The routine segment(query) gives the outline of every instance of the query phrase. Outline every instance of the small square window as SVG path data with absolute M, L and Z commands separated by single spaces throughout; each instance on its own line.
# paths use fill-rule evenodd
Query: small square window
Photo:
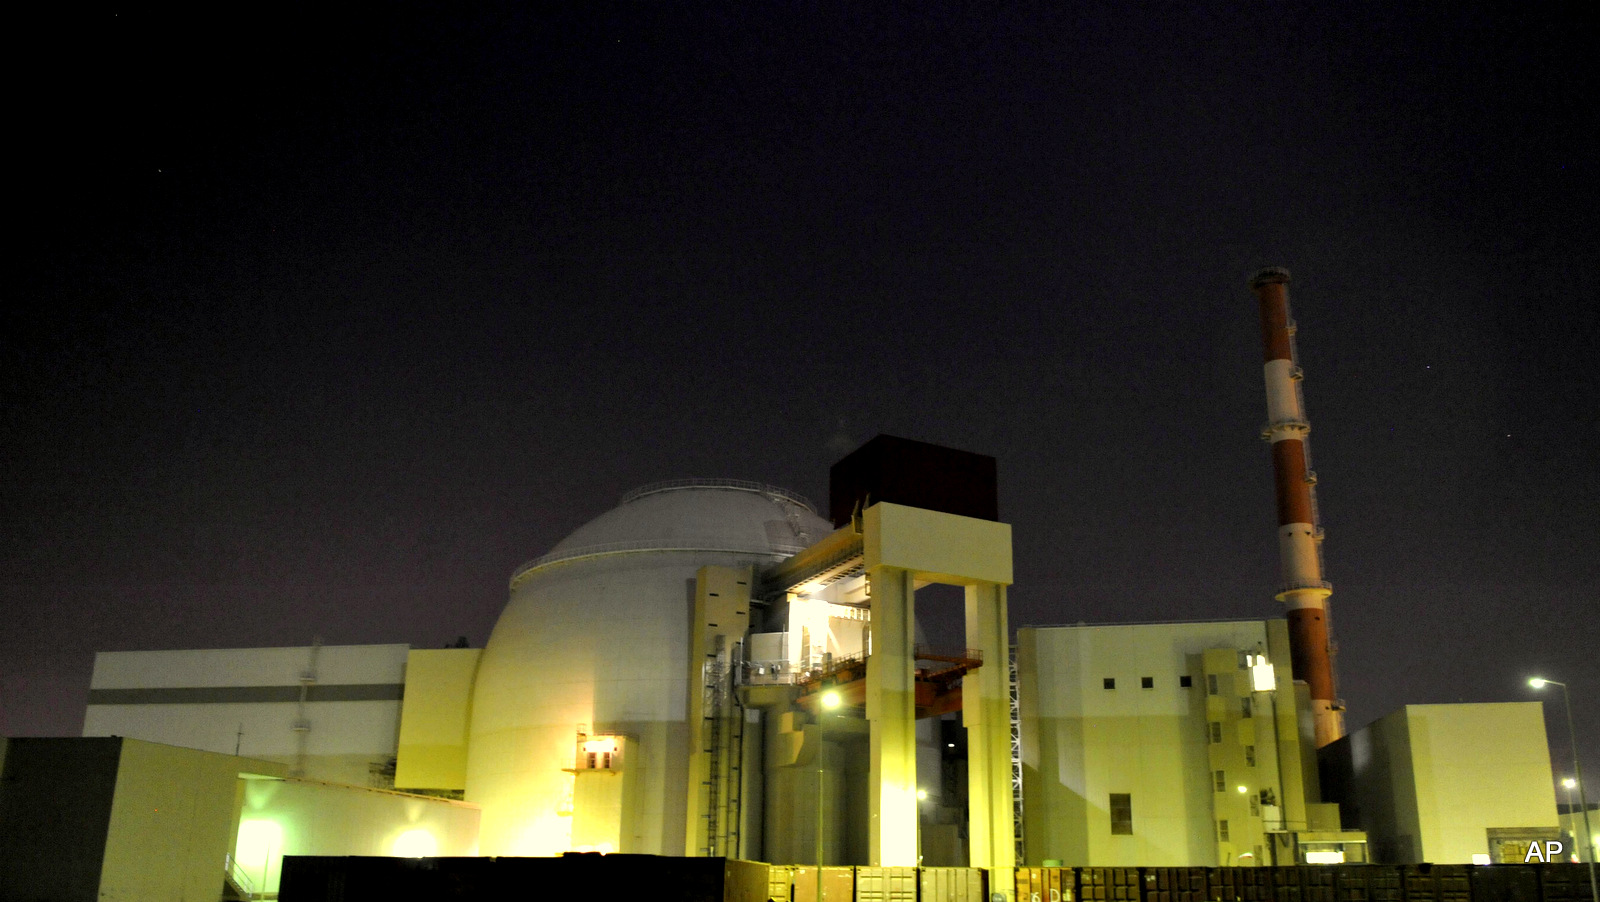
M 1245 745 L 1245 756 L 1247 765 L 1251 767 L 1256 767 L 1256 755 L 1255 746 L 1251 745 Z
M 1228 842 L 1230 839 L 1229 825 L 1227 820 L 1218 820 L 1218 839 L 1222 842 Z
M 1207 677 L 1207 687 L 1208 695 L 1215 696 L 1219 694 L 1218 676 L 1210 673 Z
M 1103 688 L 1107 690 L 1111 690 L 1115 689 L 1115 678 L 1103 678 Z
M 1179 678 L 1179 684 L 1181 688 L 1192 688 L 1192 677 L 1189 675 L 1181 675 Z
M 1141 677 L 1141 689 L 1152 689 L 1154 685 L 1153 677 L 1145 676 L 1147 677 Z
M 1225 792 L 1227 789 L 1225 771 L 1221 770 L 1214 771 L 1214 784 L 1216 792 Z
M 1213 744 L 1222 743 L 1222 722 L 1212 721 L 1208 723 L 1208 732 L 1209 742 Z

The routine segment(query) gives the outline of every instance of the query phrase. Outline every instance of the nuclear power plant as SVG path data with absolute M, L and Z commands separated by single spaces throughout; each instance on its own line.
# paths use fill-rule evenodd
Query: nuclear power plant
M 505 880 L 526 862 L 590 853 L 682 875 L 685 861 L 713 861 L 726 899 L 1034 899 L 1065 868 L 1083 898 L 1177 902 L 1142 884 L 1123 895 L 1096 894 L 1090 869 L 1242 869 L 1341 864 L 1520 861 L 1532 844 L 1559 838 L 1555 791 L 1538 703 L 1411 706 L 1347 736 L 1337 690 L 1317 505 L 1286 270 L 1272 268 L 1249 280 L 1259 305 L 1282 576 L 1275 593 L 1285 616 L 1140 624 L 1011 625 L 1006 606 L 1013 575 L 1011 526 L 1001 520 L 995 458 L 881 434 L 831 466 L 827 515 L 795 492 L 753 481 L 687 478 L 640 487 L 510 574 L 508 601 L 484 647 L 419 648 L 397 645 L 109 652 L 97 655 L 82 738 L 8 740 L 0 789 L 0 883 L 9 899 L 335 898 L 333 890 L 402 858 L 414 879 Z M 960 588 L 965 636 L 939 642 L 918 625 L 918 590 L 937 584 Z

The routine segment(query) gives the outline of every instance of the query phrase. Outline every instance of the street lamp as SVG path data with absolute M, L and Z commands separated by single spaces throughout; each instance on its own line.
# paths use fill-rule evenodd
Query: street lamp
M 1568 777 L 1561 779 L 1561 785 L 1566 791 L 1568 824 L 1571 828 L 1571 834 L 1574 840 L 1574 849 L 1579 852 L 1581 862 L 1581 843 L 1577 837 L 1576 817 L 1577 811 L 1573 798 L 1573 791 L 1576 785 L 1575 779 Z
M 1582 846 L 1588 846 L 1589 872 L 1593 902 L 1600 902 L 1600 882 L 1597 882 L 1595 861 L 1596 855 L 1594 836 L 1589 820 L 1588 807 L 1582 779 L 1577 743 L 1568 687 L 1566 683 L 1539 677 L 1529 679 L 1529 685 L 1536 690 L 1552 685 L 1561 687 L 1574 760 L 1574 775 L 1580 807 L 1583 813 L 1584 835 L 1582 839 Z

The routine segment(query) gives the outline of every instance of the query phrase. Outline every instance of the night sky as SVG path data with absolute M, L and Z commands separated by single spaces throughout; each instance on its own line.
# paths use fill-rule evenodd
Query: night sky
M 646 481 L 703 475 L 774 482 L 824 502 L 829 464 L 880 431 L 995 455 L 1017 556 L 1012 625 L 1277 616 L 1278 563 L 1253 270 L 1289 266 L 1324 524 L 1341 687 L 1353 729 L 1405 703 L 1545 699 L 1558 778 L 1572 770 L 1559 696 L 1525 688 L 1534 672 L 1572 683 L 1592 798 L 1600 794 L 1600 175 L 1600 78 L 1584 4 L 1064 4 L 612 5 L 584 2 L 553 13 L 536 4 L 377 5 L 371 18 L 260 5 L 183 11 L 52 9 L 13 26 L 11 286 L 1 325 L 0 735 L 78 734 L 95 651 L 343 643 L 486 641 L 515 569 Z

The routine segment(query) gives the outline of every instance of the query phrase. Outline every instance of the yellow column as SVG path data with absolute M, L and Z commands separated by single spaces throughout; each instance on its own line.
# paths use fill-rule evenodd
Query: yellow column
M 984 664 L 963 680 L 963 718 L 968 734 L 970 865 L 990 869 L 992 887 L 1010 887 L 1015 860 L 1010 736 L 1009 649 L 1005 585 L 980 581 L 965 588 L 967 645 L 980 651 Z
M 866 716 L 870 723 L 869 830 L 869 863 L 874 866 L 913 866 L 917 865 L 918 827 L 916 788 L 916 762 L 913 606 L 914 586 L 910 571 L 882 565 L 868 570 L 872 647 L 866 675 Z

